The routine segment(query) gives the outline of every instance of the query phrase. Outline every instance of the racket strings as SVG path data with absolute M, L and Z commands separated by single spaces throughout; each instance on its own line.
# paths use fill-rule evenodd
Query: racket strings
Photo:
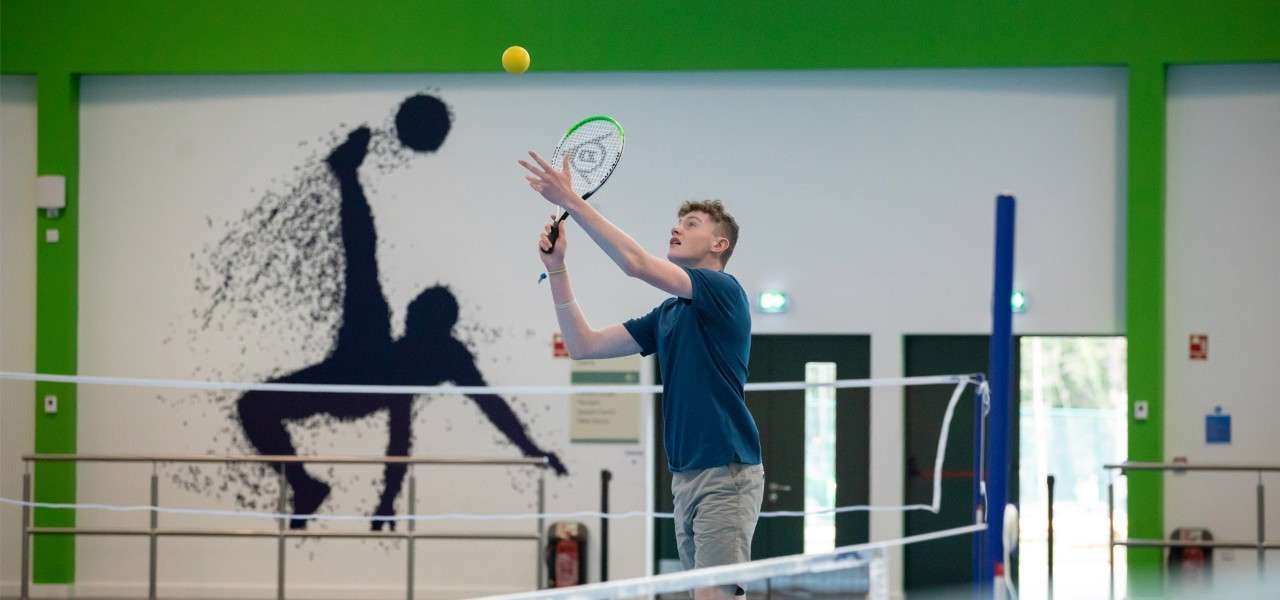
M 608 120 L 594 120 L 583 124 L 567 135 L 557 148 L 552 158 L 552 165 L 563 165 L 564 157 L 568 156 L 574 191 L 585 198 L 597 189 L 610 176 L 620 159 L 623 147 L 623 136 L 616 124 Z

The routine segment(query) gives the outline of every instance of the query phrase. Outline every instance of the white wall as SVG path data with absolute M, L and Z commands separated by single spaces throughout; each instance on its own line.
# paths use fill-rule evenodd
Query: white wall
M 300 354 L 282 337 L 292 318 L 222 321 L 223 331 L 190 332 L 203 299 L 193 286 L 205 249 L 268 190 L 283 190 L 343 123 L 383 123 L 405 95 L 430 88 L 454 110 L 454 128 L 441 152 L 389 173 L 363 170 L 380 237 L 379 262 L 397 328 L 408 300 L 425 285 L 448 281 L 463 304 L 462 322 L 500 330 L 477 340 L 481 369 L 493 384 L 559 384 L 568 380 L 568 364 L 548 357 L 547 342 L 556 325 L 545 291 L 532 283 L 539 269 L 532 242 L 549 206 L 528 191 L 514 162 L 527 147 L 548 151 L 565 127 L 583 115 L 607 111 L 628 128 L 627 158 L 599 198 L 606 215 L 658 253 L 680 200 L 723 197 L 744 227 L 731 268 L 752 294 L 769 286 L 788 290 L 795 306 L 788 316 L 754 317 L 757 332 L 844 332 L 873 334 L 873 376 L 900 375 L 903 333 L 978 333 L 989 329 L 993 196 L 1006 188 L 1020 196 L 1017 283 L 1029 292 L 1031 307 L 1015 324 L 1023 332 L 1104 333 L 1122 332 L 1123 72 L 1117 69 L 1040 70 L 526 75 L 85 78 L 82 87 L 80 368 L 87 375 L 254 378 L 305 365 L 324 352 L 314 343 Z M 230 398 L 85 387 L 79 391 L 81 452 L 225 452 L 238 450 L 238 433 L 222 412 Z M 552 481 L 549 511 L 594 508 L 599 467 L 614 469 L 616 510 L 644 507 L 646 448 L 570 447 L 563 400 L 524 398 L 516 403 L 537 417 L 533 435 L 563 453 L 577 477 Z M 400 551 L 370 541 L 291 545 L 291 589 L 312 593 L 396 595 L 403 574 Z M 271 544 L 165 541 L 161 589 L 172 595 L 206 594 L 234 579 L 240 592 L 268 595 L 273 577 Z M 579 231 L 571 230 L 570 263 L 580 299 L 593 323 L 606 324 L 643 312 L 662 297 L 619 274 Z M 419 552 L 420 583 L 443 595 L 480 581 L 495 590 L 529 580 L 533 562 L 526 547 L 454 546 L 448 555 L 483 552 L 503 569 L 447 558 L 443 546 Z M 417 454 L 508 454 L 466 400 L 432 400 L 416 415 Z M 885 389 L 872 396 L 872 501 L 883 504 L 901 502 L 902 391 Z M 118 594 L 135 592 L 145 568 L 144 546 L 132 540 L 83 540 L 78 545 L 78 587 Z M 454 498 L 433 494 L 434 481 L 420 483 L 425 510 L 529 510 L 528 496 L 504 491 L 528 482 L 515 474 L 438 474 Z M 80 468 L 81 500 L 129 503 L 144 501 L 146 469 Z M 380 422 L 373 419 L 302 439 L 302 451 L 375 453 L 384 445 Z M 643 525 L 631 521 L 613 528 L 614 578 L 644 572 Z M 161 470 L 166 504 L 227 507 L 232 500 L 184 490 L 176 467 Z M 325 511 L 361 512 L 372 502 L 368 484 L 348 486 Z M 900 536 L 902 517 L 879 512 L 871 521 L 874 539 Z M 83 524 L 141 523 L 139 518 L 84 513 Z M 323 326 L 303 337 L 323 341 Z M 183 560 L 192 551 L 214 560 Z
M 29 76 L 2 76 L 0 80 L 0 371 L 29 371 L 34 369 L 35 269 L 36 89 L 36 79 Z M 22 454 L 32 450 L 34 435 L 34 384 L 4 381 L 0 385 L 0 496 L 14 498 L 21 497 Z M 9 594 L 9 582 L 16 583 L 20 572 L 20 510 L 7 506 L 0 509 L 0 592 Z
M 1169 72 L 1166 261 L 1165 458 L 1185 457 L 1192 463 L 1280 464 L 1280 444 L 1274 434 L 1280 418 L 1274 373 L 1280 358 L 1276 340 L 1280 337 L 1280 234 L 1280 83 L 1280 64 L 1176 67 Z M 1208 527 L 1217 539 L 1255 540 L 1255 476 L 1251 474 L 1189 474 L 1165 477 L 1165 534 L 1179 526 Z M 1219 405 L 1233 417 L 1231 445 L 1205 444 L 1205 417 Z M 1214 566 L 1221 574 L 1253 575 L 1256 563 L 1253 551 L 1217 552 Z M 1280 474 L 1266 476 L 1269 537 L 1276 540 L 1274 523 L 1280 520 Z M 1189 334 L 1209 335 L 1208 361 L 1188 360 Z

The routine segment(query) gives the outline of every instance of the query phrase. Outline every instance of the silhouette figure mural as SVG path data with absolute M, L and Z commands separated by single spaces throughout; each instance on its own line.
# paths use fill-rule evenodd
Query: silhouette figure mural
M 332 345 L 322 361 L 270 380 L 279 383 L 313 383 L 389 385 L 435 385 L 447 382 L 463 386 L 487 385 L 469 348 L 453 334 L 460 313 L 457 299 L 447 286 L 436 285 L 423 290 L 408 304 L 403 335 L 393 339 L 390 308 L 380 282 L 377 255 L 377 237 L 372 212 L 357 170 L 369 153 L 371 130 L 365 126 L 355 128 L 324 160 L 340 194 L 339 225 L 343 259 L 340 316 Z M 251 390 L 235 401 L 235 413 L 249 442 L 262 455 L 297 455 L 295 445 L 285 424 L 322 414 L 346 422 L 387 410 L 389 418 L 388 456 L 408 456 L 412 446 L 412 394 L 313 394 Z M 418 94 L 403 101 L 395 117 L 396 136 L 401 144 L 419 153 L 436 153 L 449 133 L 452 118 L 445 103 L 431 94 Z M 487 394 L 468 395 L 492 425 L 526 457 L 545 457 L 558 475 L 568 474 L 558 456 L 539 447 L 503 397 Z M 273 468 L 284 475 L 292 494 L 293 513 L 302 517 L 314 514 L 332 491 L 329 484 L 310 475 L 301 463 L 276 463 Z M 406 464 L 387 464 L 384 468 L 384 485 L 372 515 L 391 516 L 407 470 Z M 372 521 L 372 528 L 379 531 L 385 523 L 394 529 L 395 521 Z M 290 527 L 305 529 L 308 519 L 294 518 Z

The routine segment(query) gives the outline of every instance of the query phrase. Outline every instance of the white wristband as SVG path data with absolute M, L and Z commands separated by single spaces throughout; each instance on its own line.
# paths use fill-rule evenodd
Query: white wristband
M 561 304 L 556 304 L 556 310 L 560 310 L 565 309 L 571 306 L 576 303 L 576 300 L 571 300 Z

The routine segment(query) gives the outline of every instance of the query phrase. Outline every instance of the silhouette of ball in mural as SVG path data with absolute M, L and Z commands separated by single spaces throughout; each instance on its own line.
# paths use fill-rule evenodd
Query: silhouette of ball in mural
M 399 108 L 395 118 L 395 126 L 399 140 L 407 147 L 419 152 L 433 152 L 439 149 L 451 127 L 451 118 L 448 107 L 437 97 L 425 94 L 417 94 L 405 100 Z

